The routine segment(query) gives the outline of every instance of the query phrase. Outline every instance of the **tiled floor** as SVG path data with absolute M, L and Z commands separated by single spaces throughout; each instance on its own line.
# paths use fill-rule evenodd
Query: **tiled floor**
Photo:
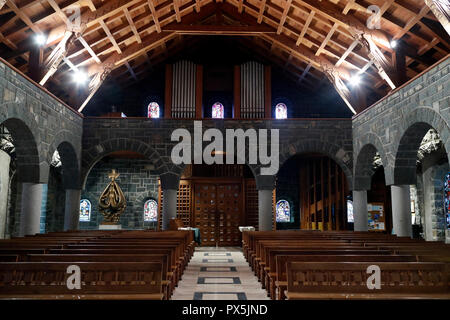
M 171 300 L 268 300 L 267 294 L 252 272 L 243 255 L 241 248 L 227 247 L 197 247 L 193 257 L 186 269 L 180 282 L 174 292 Z

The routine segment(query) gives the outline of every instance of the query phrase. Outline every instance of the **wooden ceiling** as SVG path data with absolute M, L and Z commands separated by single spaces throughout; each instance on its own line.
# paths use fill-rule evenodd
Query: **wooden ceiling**
M 354 34 L 355 28 L 365 33 L 373 32 L 366 27 L 366 22 L 374 14 L 366 9 L 373 5 L 378 6 L 381 17 L 379 33 L 372 33 L 383 58 L 393 66 L 393 70 L 404 74 L 395 81 L 397 86 L 421 72 L 450 52 L 450 41 L 447 33 L 423 0 L 216 0 L 76 0 L 0 0 L 0 56 L 23 72 L 29 74 L 32 68 L 31 53 L 36 45 L 32 40 L 35 34 L 47 35 L 47 42 L 42 51 L 43 59 L 49 56 L 64 36 L 68 21 L 81 24 L 77 36 L 67 51 L 57 70 L 45 84 L 52 92 L 71 104 L 77 104 L 71 97 L 72 87 L 67 77 L 76 69 L 86 70 L 91 76 L 106 67 L 112 70 L 109 76 L 125 86 L 145 78 L 155 66 L 195 44 L 198 35 L 218 35 L 235 37 L 237 44 L 266 58 L 286 71 L 301 86 L 312 90 L 327 78 L 324 74 L 324 64 L 339 71 L 340 77 L 344 80 L 357 73 L 362 74 L 363 85 L 368 95 L 383 96 L 393 88 L 382 77 L 374 61 Z M 403 68 L 396 66 L 400 49 L 404 58 Z M 399 45 L 395 49 L 389 47 L 389 40 L 399 40 Z M 78 9 L 81 19 L 76 19 Z

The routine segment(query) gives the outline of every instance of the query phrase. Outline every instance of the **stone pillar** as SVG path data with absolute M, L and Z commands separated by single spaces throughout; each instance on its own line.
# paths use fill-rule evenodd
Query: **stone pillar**
M 5 231 L 7 216 L 8 199 L 9 189 L 9 180 L 10 156 L 5 152 L 0 150 L 0 239 L 3 239 L 5 236 Z
M 273 201 L 272 197 L 273 191 L 271 190 L 258 190 L 258 211 L 259 231 L 269 231 L 273 229 L 272 223 L 273 221 Z
M 168 230 L 169 228 L 170 219 L 176 218 L 177 214 L 177 193 L 179 185 L 179 176 L 175 174 L 170 173 L 161 175 L 161 188 L 163 192 L 162 225 L 162 230 Z
M 32 183 L 23 183 L 22 186 L 21 213 L 20 231 L 19 236 L 32 235 L 40 232 L 40 222 L 41 212 L 43 193 L 43 188 L 44 184 Z
M 163 191 L 163 200 L 162 223 L 162 229 L 165 230 L 169 230 L 170 220 L 176 218 L 177 214 L 177 190 L 173 189 L 166 189 L 164 190 Z
M 273 191 L 275 187 L 275 183 L 276 177 L 267 175 L 261 175 L 256 177 L 256 183 L 258 191 L 258 231 L 268 231 L 273 230 Z
M 392 206 L 393 226 L 393 233 L 398 236 L 405 237 L 412 237 L 411 212 L 410 189 L 410 185 L 391 185 Z
M 354 231 L 368 231 L 368 218 L 367 195 L 367 191 L 363 190 L 359 191 L 353 190 L 353 203 L 354 225 Z
M 64 231 L 70 230 L 74 230 L 78 229 L 79 220 L 80 204 L 81 194 L 81 190 L 77 189 L 66 189 L 65 196 L 65 206 L 64 227 Z

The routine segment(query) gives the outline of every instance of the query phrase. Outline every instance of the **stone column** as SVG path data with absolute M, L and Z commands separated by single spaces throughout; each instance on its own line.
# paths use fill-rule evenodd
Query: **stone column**
M 411 212 L 410 187 L 409 185 L 391 185 L 392 206 L 393 226 L 393 233 L 398 236 L 405 237 L 412 237 Z
M 3 239 L 5 235 L 5 231 L 7 216 L 8 199 L 9 189 L 9 180 L 10 156 L 5 152 L 0 150 L 0 239 Z
M 354 231 L 368 231 L 368 218 L 367 195 L 367 191 L 363 190 L 359 191 L 353 190 L 353 203 L 354 225 Z
M 64 231 L 70 230 L 74 230 L 78 229 L 79 218 L 80 206 L 81 190 L 77 189 L 66 189 L 65 194 L 65 206 L 64 227 Z
M 276 177 L 267 175 L 261 175 L 256 177 L 256 183 L 258 191 L 258 222 L 259 220 L 258 229 L 260 231 L 268 231 L 273 230 L 273 191 L 275 187 L 275 183 Z
M 162 222 L 162 230 L 168 230 L 169 228 L 170 219 L 176 218 L 177 214 L 177 193 L 179 185 L 179 176 L 175 174 L 170 173 L 161 175 L 161 188 L 163 192 L 163 199 Z
M 43 188 L 44 184 L 32 183 L 23 183 L 22 186 L 21 213 L 20 220 L 20 231 L 19 236 L 32 235 L 40 232 L 40 223 L 41 211 L 43 195 Z

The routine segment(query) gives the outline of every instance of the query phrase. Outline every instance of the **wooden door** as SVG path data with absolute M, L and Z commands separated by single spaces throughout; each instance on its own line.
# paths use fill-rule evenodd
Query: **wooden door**
M 226 184 L 217 186 L 217 193 L 218 197 L 217 200 L 218 232 L 219 246 L 237 246 L 241 245 L 241 235 L 238 227 L 243 224 L 242 213 L 242 199 L 241 184 Z
M 242 209 L 242 194 L 241 185 L 236 183 L 221 184 L 203 183 L 197 183 L 195 187 L 194 204 L 195 202 L 194 212 L 195 226 L 200 229 L 202 245 L 207 246 L 239 246 L 241 243 L 241 236 L 238 228 L 242 223 L 243 210 Z

